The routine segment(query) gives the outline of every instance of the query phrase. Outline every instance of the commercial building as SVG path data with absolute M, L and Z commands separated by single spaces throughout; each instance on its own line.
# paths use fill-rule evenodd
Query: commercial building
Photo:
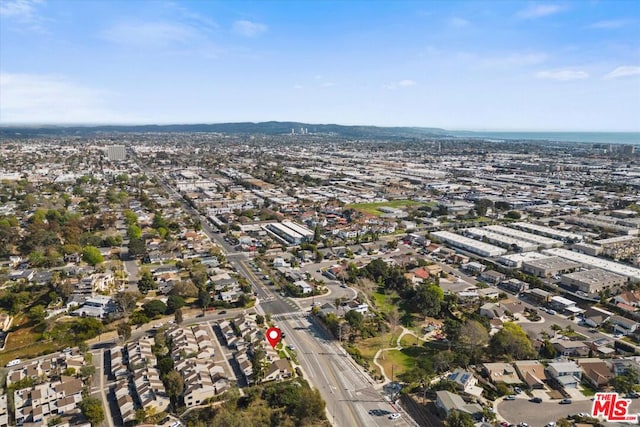
M 561 283 L 574 289 L 588 294 L 597 293 L 605 289 L 615 290 L 619 286 L 624 285 L 627 279 L 623 276 L 597 268 L 594 269 L 566 274 L 561 277 Z
M 508 236 L 490 231 L 483 228 L 473 227 L 464 230 L 464 233 L 478 239 L 486 240 L 491 243 L 499 245 L 513 251 L 524 252 L 535 251 L 538 247 L 538 245 Z
M 627 277 L 628 280 L 633 281 L 640 281 L 640 269 L 629 266 L 611 261 L 591 256 L 560 248 L 545 249 L 542 252 L 551 256 L 558 256 L 588 266 L 605 270 Z
M 536 259 L 522 262 L 522 271 L 540 277 L 550 277 L 562 273 L 571 272 L 582 266 L 580 265 L 582 264 L 559 257 L 547 257 L 549 258 Z
M 548 237 L 566 242 L 577 242 L 583 240 L 583 236 L 579 234 L 564 231 L 555 229 L 550 227 L 531 223 L 523 222 L 517 222 L 510 225 L 516 228 L 540 235 Z
M 521 268 L 524 261 L 539 259 L 549 258 L 551 256 L 546 255 L 536 252 L 527 252 L 523 253 L 511 254 L 501 256 L 498 260 L 498 262 L 508 267 L 515 268 Z
M 563 245 L 562 241 L 538 235 L 499 225 L 492 225 L 490 226 L 483 227 L 483 229 L 508 236 L 519 240 L 536 244 L 538 247 L 543 248 L 559 247 Z
M 485 257 L 493 257 L 503 255 L 507 253 L 505 249 L 485 243 L 447 231 L 439 231 L 430 234 L 433 236 L 444 242 L 472 253 Z
M 306 227 L 300 225 L 290 221 L 284 221 L 281 223 L 271 223 L 264 226 L 265 230 L 271 233 L 284 243 L 290 245 L 297 245 L 304 242 L 313 240 L 314 232 Z
M 126 151 L 125 146 L 121 145 L 113 145 L 107 147 L 107 156 L 110 161 L 122 161 L 126 160 Z

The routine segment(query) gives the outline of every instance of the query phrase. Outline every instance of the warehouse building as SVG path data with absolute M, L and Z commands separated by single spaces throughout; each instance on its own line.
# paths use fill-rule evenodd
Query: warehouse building
M 281 223 L 271 223 L 264 226 L 265 230 L 269 231 L 285 244 L 292 245 L 297 245 L 303 242 L 312 240 L 314 233 L 307 228 L 289 221 L 284 221 Z
M 513 251 L 524 252 L 534 251 L 537 249 L 537 245 L 530 242 L 517 239 L 501 234 L 496 233 L 482 228 L 474 227 L 472 228 L 464 229 L 465 234 L 469 235 L 475 238 L 485 240 L 491 243 L 499 245 Z
M 551 257 L 547 258 L 532 260 L 523 262 L 521 271 L 541 277 L 550 277 L 556 275 L 573 271 L 582 266 L 580 265 L 582 264 L 559 257 Z
M 546 255 L 536 252 L 527 252 L 523 253 L 511 254 L 501 256 L 498 260 L 498 262 L 508 267 L 515 268 L 521 268 L 524 261 L 539 259 L 549 258 L 551 256 Z
M 560 248 L 553 248 L 541 251 L 545 254 L 552 256 L 558 256 L 584 265 L 609 271 L 626 277 L 630 281 L 640 281 L 640 269 L 615 262 Z
M 485 243 L 447 231 L 439 231 L 430 234 L 443 242 L 444 242 L 452 246 L 460 248 L 472 253 L 485 257 L 494 257 L 506 254 L 507 252 L 505 249 Z
M 561 247 L 564 243 L 562 241 L 530 233 L 500 225 L 490 225 L 482 228 L 487 230 L 517 239 L 535 244 L 541 248 Z
M 510 225 L 516 228 L 540 235 L 548 237 L 566 242 L 577 242 L 583 240 L 583 236 L 579 234 L 573 233 L 568 232 L 541 225 L 524 222 L 517 222 Z
M 589 294 L 597 293 L 605 289 L 609 289 L 617 292 L 618 288 L 623 285 L 627 281 L 626 277 L 611 272 L 596 268 L 596 269 L 575 272 L 561 276 L 561 283 L 574 289 Z

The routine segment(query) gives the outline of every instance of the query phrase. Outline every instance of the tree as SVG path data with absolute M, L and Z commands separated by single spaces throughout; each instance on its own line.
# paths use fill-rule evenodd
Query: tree
M 94 266 L 104 261 L 104 258 L 101 253 L 99 249 L 93 246 L 85 246 L 83 250 L 82 257 L 84 261 L 93 266 Z
M 34 323 L 39 323 L 43 321 L 44 320 L 46 316 L 46 312 L 44 306 L 40 305 L 36 305 L 32 307 L 31 307 L 27 313 L 27 317 Z
M 166 313 L 167 309 L 167 305 L 160 300 L 152 300 L 145 303 L 142 307 L 147 317 L 152 318 Z
M 128 251 L 130 256 L 137 257 L 142 257 L 146 252 L 146 244 L 144 238 L 133 238 L 129 240 L 128 247 Z
M 175 370 L 171 370 L 168 374 L 165 375 L 163 383 L 164 383 L 166 392 L 169 397 L 175 401 L 182 393 L 184 388 L 184 384 L 183 379 L 179 372 Z
M 91 365 L 85 365 L 80 368 L 80 375 L 83 379 L 87 379 L 91 377 L 95 374 L 96 370 L 95 366 Z
M 521 219 L 521 215 L 520 212 L 512 210 L 508 212 L 507 211 L 506 217 L 512 219 L 517 220 Z
M 117 305 L 123 313 L 127 316 L 130 312 L 136 308 L 137 304 L 137 300 L 141 297 L 140 293 L 136 292 L 119 292 L 114 296 L 114 300 Z
M 623 374 L 616 376 L 613 380 L 613 385 L 616 392 L 623 394 L 629 394 L 635 391 L 635 387 L 636 387 L 638 383 L 638 379 L 640 374 L 633 368 L 628 368 Z
M 479 322 L 475 320 L 467 320 L 462 326 L 460 330 L 460 342 L 465 345 L 473 348 L 486 346 L 489 341 L 489 335 L 487 329 Z
M 457 320 L 449 318 L 445 318 L 443 326 L 443 331 L 450 342 L 457 342 L 459 339 L 461 333 L 462 323 Z
M 473 427 L 474 423 L 472 418 L 470 414 L 461 411 L 453 410 L 447 419 L 447 423 L 446 423 L 448 427 Z
M 512 322 L 505 322 L 502 329 L 497 333 L 492 336 L 490 341 L 489 346 L 494 355 L 499 356 L 503 355 L 515 359 L 529 359 L 534 358 L 536 354 L 530 340 L 522 328 L 518 325 Z
M 151 290 L 157 289 L 157 285 L 155 279 L 150 271 L 146 269 L 143 269 L 140 278 L 138 282 L 138 287 L 141 293 L 144 294 L 148 293 Z
M 266 354 L 264 348 L 259 344 L 254 350 L 252 362 L 253 377 L 256 383 L 261 382 L 264 377 L 265 371 L 263 363 L 263 359 L 265 358 Z
M 124 323 L 119 323 L 117 326 L 117 330 L 118 336 L 122 337 L 123 340 L 126 341 L 131 337 L 131 326 L 126 323 L 122 322 Z
M 134 224 L 131 224 L 127 229 L 127 236 L 130 240 L 133 239 L 141 239 L 142 237 L 142 231 L 140 227 Z
M 180 296 L 174 295 L 170 295 L 167 300 L 167 314 L 172 314 L 185 305 L 185 299 Z
M 83 415 L 84 415 L 91 424 L 95 425 L 101 423 L 104 419 L 104 413 L 102 404 L 99 399 L 87 396 L 80 402 L 79 406 Z
M 209 293 L 206 289 L 200 289 L 198 295 L 198 302 L 201 308 L 205 309 L 210 305 L 211 301 L 211 297 Z
M 426 316 L 437 316 L 440 312 L 441 308 L 441 304 L 444 299 L 444 292 L 440 287 L 434 284 L 421 284 L 416 291 L 415 300 L 415 306 Z
M 179 308 L 175 311 L 174 315 L 174 319 L 177 325 L 181 324 L 183 321 L 183 313 L 181 308 Z
M 130 321 L 132 324 L 141 325 L 149 322 L 150 320 L 143 310 L 136 310 L 131 314 Z
M 491 200 L 484 198 L 477 200 L 475 204 L 475 209 L 479 217 L 480 216 L 484 216 L 486 215 L 489 208 L 493 208 L 494 204 Z
M 359 330 L 363 327 L 364 318 L 363 314 L 359 312 L 354 310 L 351 310 L 346 313 L 344 317 L 345 319 L 353 329 Z
M 183 280 L 174 285 L 171 291 L 171 295 L 176 295 L 188 298 L 191 297 L 198 297 L 198 287 L 193 284 L 190 280 Z

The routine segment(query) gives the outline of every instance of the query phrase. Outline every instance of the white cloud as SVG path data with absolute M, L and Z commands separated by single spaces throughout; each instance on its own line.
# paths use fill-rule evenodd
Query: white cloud
M 482 65 L 487 66 L 525 66 L 541 64 L 548 59 L 548 55 L 540 52 L 533 53 L 514 53 L 501 56 L 490 57 L 482 60 Z
M 560 12 L 564 10 L 563 6 L 551 4 L 533 4 L 525 9 L 519 11 L 516 16 L 522 19 L 535 19 L 543 17 L 552 15 Z
M 3 0 L 0 4 L 0 16 L 11 17 L 19 19 L 30 20 L 36 15 L 36 5 L 43 2 L 40 0 Z
M 43 0 L 2 0 L 0 3 L 0 16 L 9 19 L 11 19 L 20 24 L 20 30 L 26 29 L 36 31 L 44 31 L 42 25 L 45 19 L 37 12 L 38 5 L 43 3 Z
M 450 18 L 449 23 L 450 25 L 456 28 L 460 28 L 468 26 L 471 23 L 467 20 L 459 17 L 455 17 L 451 19 Z
M 398 88 L 405 88 L 417 85 L 418 84 L 414 81 L 409 79 L 406 79 L 395 82 L 392 82 L 387 84 L 383 84 L 382 87 L 389 90 L 394 90 Z
M 69 81 L 63 77 L 47 75 L 19 74 L 0 73 L 0 122 L 5 123 L 96 123 L 133 121 L 133 118 L 114 114 L 105 107 L 104 101 L 110 94 L 105 91 L 87 87 Z
M 303 89 L 304 86 L 299 84 L 295 84 L 293 87 L 293 89 L 300 90 L 298 89 Z
M 412 80 L 404 79 L 406 80 L 402 80 L 397 83 L 399 87 L 407 87 L 416 85 L 416 82 Z
M 255 37 L 260 35 L 268 30 L 268 28 L 266 25 L 246 20 L 238 20 L 233 23 L 233 31 L 238 34 L 245 37 Z
M 122 22 L 102 32 L 102 37 L 107 40 L 114 43 L 132 46 L 143 47 L 165 47 L 177 44 L 184 44 L 193 40 L 199 37 L 198 31 L 193 27 L 179 23 L 161 22 Z
M 541 79 L 546 79 L 562 81 L 568 81 L 584 79 L 588 78 L 590 76 L 587 72 L 579 70 L 573 70 L 565 69 L 567 70 L 545 71 L 541 71 L 536 74 L 536 78 Z
M 331 87 L 335 86 L 335 83 L 331 82 L 324 82 L 320 85 L 323 87 Z
M 605 20 L 596 22 L 588 26 L 588 28 L 595 29 L 616 29 L 621 28 L 628 25 L 632 23 L 633 21 L 626 19 L 619 19 L 615 20 Z
M 640 75 L 640 66 L 620 66 L 604 76 L 603 78 L 608 80 L 611 79 L 615 79 L 620 78 Z

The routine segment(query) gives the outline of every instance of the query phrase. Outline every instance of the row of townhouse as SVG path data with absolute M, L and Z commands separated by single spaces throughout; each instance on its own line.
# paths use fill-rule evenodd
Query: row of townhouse
M 34 379 L 41 378 L 47 378 L 61 375 L 66 370 L 70 368 L 77 372 L 85 365 L 83 354 L 74 354 L 62 352 L 45 358 L 30 361 L 10 370 L 7 374 L 6 381 L 7 386 L 18 382 L 26 378 Z
M 225 343 L 228 348 L 235 349 L 234 358 L 247 384 L 254 383 L 253 359 L 255 354 L 254 347 L 261 344 L 258 342 L 261 336 L 260 330 L 253 315 L 241 315 L 234 319 L 230 322 L 225 320 L 218 325 Z M 279 359 L 278 351 L 269 346 L 264 347 L 265 358 L 259 362 L 267 365 L 265 371 L 262 381 L 266 381 L 277 380 L 291 377 L 293 373 L 291 366 L 288 360 L 283 360 Z
M 184 388 L 183 395 L 185 404 L 188 408 L 202 404 L 208 398 L 226 391 L 230 385 L 221 366 L 215 365 L 212 360 L 215 354 L 212 331 L 208 324 L 201 324 L 190 327 L 181 327 L 174 325 L 167 330 L 166 334 L 172 343 L 171 353 L 175 363 L 175 368 L 181 375 L 184 381 Z
M 42 425 L 47 425 L 47 420 L 51 418 L 72 412 L 77 412 L 78 406 L 82 399 L 83 382 L 77 378 L 62 376 L 59 381 L 47 382 L 36 385 L 30 388 L 21 389 L 14 392 L 14 416 L 17 424 L 32 423 Z
M 128 344 L 126 346 L 130 371 L 132 375 L 132 379 L 133 385 L 142 408 L 149 408 L 154 407 L 158 413 L 166 410 L 169 405 L 170 400 L 166 393 L 157 368 L 157 360 L 152 351 L 153 339 L 145 338 Z

